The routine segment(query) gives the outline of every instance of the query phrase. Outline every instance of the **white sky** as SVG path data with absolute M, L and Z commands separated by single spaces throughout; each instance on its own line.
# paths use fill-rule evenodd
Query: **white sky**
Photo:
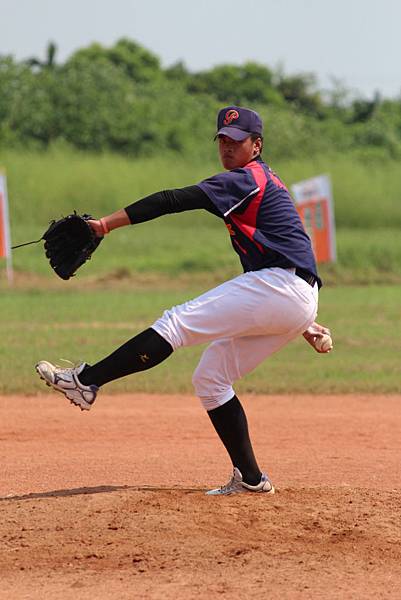
M 75 50 L 96 41 L 108 46 L 124 36 L 134 39 L 160 57 L 164 68 L 181 59 L 191 71 L 207 69 L 217 64 L 228 63 L 241 64 L 248 60 L 253 60 L 274 68 L 281 64 L 285 73 L 312 72 L 317 75 L 320 90 L 329 86 L 332 76 L 360 94 L 370 96 L 378 89 L 386 97 L 401 97 L 401 0 L 207 0 L 150 0 L 146 2 L 135 0 L 0 0 L 0 54 L 12 54 L 18 59 L 35 56 L 44 58 L 46 45 L 51 39 L 58 45 L 58 60 L 63 61 Z

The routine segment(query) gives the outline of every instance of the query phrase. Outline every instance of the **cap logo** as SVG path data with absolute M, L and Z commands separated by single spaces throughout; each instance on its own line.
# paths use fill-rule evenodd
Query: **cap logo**
M 235 120 L 239 118 L 239 114 L 237 110 L 231 109 L 227 111 L 225 115 L 224 122 L 223 120 L 224 125 L 229 125 L 231 124 L 233 120 Z

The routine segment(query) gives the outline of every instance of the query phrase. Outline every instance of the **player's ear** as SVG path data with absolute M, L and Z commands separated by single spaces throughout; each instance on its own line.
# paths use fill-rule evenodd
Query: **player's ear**
M 253 139 L 253 156 L 254 158 L 259 155 L 260 155 L 262 151 L 263 143 L 262 138 L 258 137 L 257 137 Z

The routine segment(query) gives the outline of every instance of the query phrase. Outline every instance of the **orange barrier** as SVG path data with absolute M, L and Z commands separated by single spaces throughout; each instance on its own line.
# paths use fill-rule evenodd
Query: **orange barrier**
M 328 202 L 327 198 L 309 200 L 296 208 L 303 222 L 306 231 L 311 239 L 317 263 L 325 262 L 329 262 L 333 260 L 331 252 L 332 244 Z
M 323 175 L 292 185 L 292 191 L 297 209 L 306 230 L 311 240 L 317 263 L 328 262 L 332 262 L 336 260 L 335 226 L 334 219 L 333 202 L 330 181 L 327 175 Z

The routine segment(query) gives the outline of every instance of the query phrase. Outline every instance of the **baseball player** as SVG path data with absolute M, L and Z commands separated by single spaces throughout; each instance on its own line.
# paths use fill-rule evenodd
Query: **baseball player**
M 262 472 L 256 460 L 250 439 L 246 415 L 232 386 L 234 382 L 253 370 L 265 359 L 301 334 L 320 353 L 326 352 L 319 343 L 322 337 L 330 334 L 329 330 L 315 322 L 318 304 L 318 291 L 321 286 L 310 241 L 303 227 L 287 188 L 275 172 L 262 160 L 263 126 L 260 116 L 248 108 L 229 106 L 218 112 L 216 137 L 221 161 L 225 171 L 188 187 L 154 193 L 110 215 L 88 222 L 99 237 L 106 235 L 115 229 L 129 224 L 136 225 L 165 214 L 198 209 L 204 209 L 220 218 L 226 226 L 234 250 L 239 256 L 243 269 L 243 273 L 194 299 L 167 310 L 152 326 L 131 339 L 104 359 L 93 365 L 84 363 L 72 368 L 61 368 L 47 361 L 40 361 L 35 367 L 41 378 L 83 410 L 90 410 L 100 387 L 113 380 L 153 367 L 166 359 L 178 348 L 209 342 L 193 375 L 193 385 L 231 459 L 234 473 L 227 484 L 208 492 L 212 496 L 243 492 L 252 493 L 274 493 L 274 488 L 267 474 Z

